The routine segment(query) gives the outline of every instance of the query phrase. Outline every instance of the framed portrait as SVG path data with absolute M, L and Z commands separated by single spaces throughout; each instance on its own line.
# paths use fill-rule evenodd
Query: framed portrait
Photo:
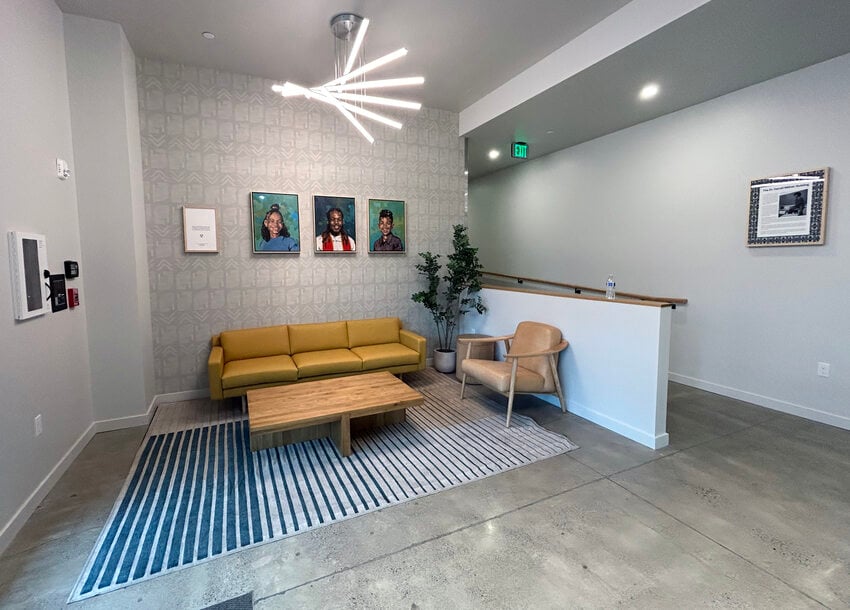
M 751 181 L 750 190 L 747 247 L 769 246 L 818 245 L 824 244 L 827 204 L 828 168 L 807 171 Z
M 298 196 L 294 194 L 284 194 L 261 192 L 252 192 L 250 198 L 252 217 L 252 248 L 254 253 L 264 254 L 271 253 L 300 253 L 300 230 L 298 200 Z
M 355 201 L 354 197 L 324 196 L 314 195 L 315 252 L 356 252 L 356 244 L 355 240 L 356 232 Z
M 217 212 L 215 208 L 201 207 L 193 207 L 183 206 L 183 213 L 184 252 L 189 253 L 219 252 L 217 234 Z
M 404 253 L 406 241 L 405 227 L 406 223 L 405 212 L 405 202 L 398 200 L 369 199 L 369 207 L 368 211 L 369 225 L 368 233 L 369 237 L 369 253 Z

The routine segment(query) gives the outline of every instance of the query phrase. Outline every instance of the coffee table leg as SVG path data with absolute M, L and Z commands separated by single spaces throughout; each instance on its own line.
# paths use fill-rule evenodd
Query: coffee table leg
M 351 447 L 350 418 L 349 414 L 343 414 L 340 420 L 331 424 L 332 430 L 332 437 L 341 454 L 345 457 L 350 456 L 352 452 Z

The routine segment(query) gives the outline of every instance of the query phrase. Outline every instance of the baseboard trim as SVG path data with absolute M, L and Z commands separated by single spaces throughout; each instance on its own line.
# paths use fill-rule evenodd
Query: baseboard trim
M 99 420 L 94 423 L 96 432 L 104 432 L 145 425 L 149 424 L 153 416 L 155 409 L 158 405 L 173 403 L 189 400 L 209 397 L 209 391 L 205 389 L 197 389 L 164 394 L 155 395 L 149 404 L 145 413 L 132 416 L 125 417 L 106 420 Z
M 99 420 L 94 423 L 96 433 L 111 431 L 139 426 L 147 426 L 150 422 L 157 404 L 155 396 L 149 404 L 145 413 L 137 415 L 105 420 Z
M 636 428 L 619 420 L 609 417 L 572 400 L 569 400 L 567 406 L 568 411 L 649 448 L 655 450 L 663 448 L 669 444 L 669 436 L 667 432 L 656 435 Z M 545 394 L 547 395 L 534 395 L 560 409 L 560 404 L 556 396 Z
M 747 391 L 676 373 L 670 372 L 667 377 L 671 381 L 731 398 L 747 402 L 781 412 L 841 428 L 850 430 L 850 417 L 843 416 Z
M 154 400 L 155 404 L 156 405 L 172 403 L 201 398 L 210 398 L 209 390 L 205 389 L 197 389 L 195 390 L 190 390 L 157 395 Z
M 96 427 L 93 422 L 72 445 L 59 461 L 35 489 L 7 523 L 0 530 L 0 555 L 5 551 L 37 507 L 96 433 Z

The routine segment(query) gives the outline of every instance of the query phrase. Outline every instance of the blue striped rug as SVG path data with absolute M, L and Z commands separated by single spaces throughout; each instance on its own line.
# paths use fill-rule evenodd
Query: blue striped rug
M 425 405 L 409 409 L 407 422 L 381 428 L 366 436 L 352 439 L 353 455 L 343 459 L 328 438 L 254 452 L 250 452 L 247 419 L 153 435 L 145 439 L 129 477 L 68 601 L 77 601 L 255 545 L 268 542 L 535 462 L 577 448 L 566 437 L 547 431 L 528 418 L 514 415 L 510 429 L 504 426 L 504 409 L 484 409 L 473 400 L 456 401 L 457 385 L 444 382 L 423 387 L 410 383 L 426 396 Z

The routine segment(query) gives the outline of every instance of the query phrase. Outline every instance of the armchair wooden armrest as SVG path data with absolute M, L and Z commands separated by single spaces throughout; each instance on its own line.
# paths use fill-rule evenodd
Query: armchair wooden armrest
M 464 341 L 467 342 L 467 349 L 466 358 L 469 358 L 471 354 L 471 348 L 473 344 L 478 344 L 495 343 L 500 341 L 504 342 L 506 353 L 509 349 L 510 345 L 510 340 L 514 338 L 514 334 L 495 337 L 469 338 L 464 338 Z
M 468 338 L 464 337 L 464 342 L 475 343 L 485 343 L 502 341 L 508 339 L 508 340 L 513 338 L 515 334 L 494 337 Z

